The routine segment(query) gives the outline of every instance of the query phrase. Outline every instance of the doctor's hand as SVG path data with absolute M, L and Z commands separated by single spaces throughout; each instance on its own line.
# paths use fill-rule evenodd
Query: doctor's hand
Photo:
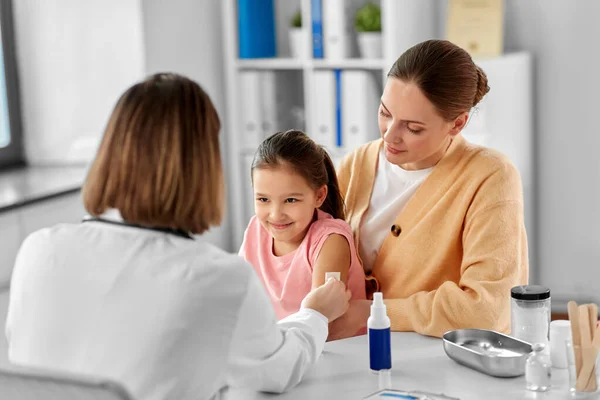
M 319 312 L 327 318 L 329 322 L 333 321 L 345 313 L 349 306 L 349 300 L 351 297 L 351 292 L 346 287 L 344 283 L 332 278 L 323 285 L 313 290 L 303 299 L 301 308 L 309 308 Z
M 366 327 L 370 313 L 370 308 L 371 302 L 368 300 L 352 300 L 346 313 L 336 320 L 329 324 L 329 332 L 328 341 L 343 339 L 367 333 Z

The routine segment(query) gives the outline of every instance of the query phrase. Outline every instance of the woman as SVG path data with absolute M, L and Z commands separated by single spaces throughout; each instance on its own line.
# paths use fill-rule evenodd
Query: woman
M 438 337 L 450 329 L 475 327 L 508 332 L 510 320 L 510 288 L 528 282 L 528 249 L 524 223 L 522 187 L 519 174 L 511 162 L 498 152 L 467 143 L 460 133 L 468 122 L 469 112 L 489 90 L 485 73 L 475 65 L 467 52 L 448 41 L 430 40 L 409 48 L 395 63 L 389 72 L 379 108 L 379 127 L 382 138 L 359 148 L 344 159 L 338 173 L 341 188 L 347 207 L 347 219 L 352 227 L 367 278 L 367 292 L 382 291 L 393 331 L 412 331 Z M 348 336 L 364 325 L 369 314 L 369 301 L 352 301 L 348 313 L 332 324 L 330 339 Z
M 98 376 L 122 382 L 136 399 L 214 399 L 227 384 L 261 390 L 280 392 L 296 384 L 319 357 L 328 333 L 328 322 L 345 313 L 350 295 L 343 283 L 331 281 L 313 291 L 304 300 L 300 311 L 277 323 L 270 301 L 252 267 L 247 262 L 193 237 L 220 223 L 223 212 L 223 183 L 218 134 L 220 127 L 218 116 L 207 94 L 192 80 L 172 74 L 157 74 L 127 90 L 117 103 L 82 191 L 85 208 L 94 217 L 80 224 L 65 224 L 35 232 L 26 239 L 19 252 L 12 279 L 7 325 L 10 361 L 23 365 Z

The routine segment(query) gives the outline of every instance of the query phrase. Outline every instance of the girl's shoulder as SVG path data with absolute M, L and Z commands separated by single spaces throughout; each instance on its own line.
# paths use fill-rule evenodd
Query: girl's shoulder
M 349 224 L 345 220 L 334 218 L 329 214 L 318 209 L 318 219 L 312 223 L 306 235 L 313 239 L 310 241 L 318 241 L 322 238 L 334 234 L 339 234 L 352 239 L 352 230 Z
M 319 218 L 313 222 L 307 233 L 306 244 L 308 247 L 308 256 L 312 263 L 316 262 L 316 259 L 326 241 L 330 236 L 335 234 L 343 236 L 347 240 L 352 255 L 356 252 L 352 230 L 350 226 L 345 220 L 333 218 L 332 216 L 319 210 Z

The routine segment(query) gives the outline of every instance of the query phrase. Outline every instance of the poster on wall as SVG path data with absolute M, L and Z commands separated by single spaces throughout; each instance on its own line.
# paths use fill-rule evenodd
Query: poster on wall
M 448 6 L 447 25 L 447 39 L 468 51 L 473 58 L 485 58 L 496 57 L 502 54 L 503 50 L 504 12 L 504 0 L 449 0 Z

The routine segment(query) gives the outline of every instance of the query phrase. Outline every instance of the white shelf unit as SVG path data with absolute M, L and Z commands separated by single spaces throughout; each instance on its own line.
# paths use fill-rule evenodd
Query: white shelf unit
M 235 62 L 237 70 L 301 70 L 304 68 L 304 64 L 301 60 L 293 58 L 265 58 L 263 59 L 236 59 Z
M 381 6 L 382 18 L 382 59 L 358 59 L 355 35 L 351 37 L 351 58 L 343 59 L 300 59 L 290 58 L 288 43 L 289 19 L 299 9 L 302 15 L 302 28 L 306 36 L 312 39 L 311 0 L 275 0 L 277 47 L 277 58 L 238 59 L 237 0 L 222 0 L 222 23 L 226 77 L 226 100 L 227 110 L 223 124 L 227 139 L 228 164 L 225 168 L 228 175 L 228 190 L 233 250 L 237 250 L 242 240 L 244 231 L 253 212 L 253 200 L 249 170 L 255 148 L 244 147 L 242 135 L 244 126 L 242 119 L 243 112 L 240 97 L 244 95 L 240 76 L 247 71 L 275 72 L 277 85 L 278 115 L 284 116 L 289 111 L 285 105 L 288 100 L 294 102 L 296 108 L 301 103 L 303 114 L 302 122 L 290 123 L 290 118 L 282 118 L 287 124 L 282 123 L 273 130 L 301 129 L 310 134 L 319 131 L 315 119 L 317 94 L 315 88 L 315 75 L 324 70 L 354 70 L 369 71 L 378 78 L 379 83 L 383 83 L 386 73 L 400 54 L 410 46 L 426 39 L 437 37 L 436 24 L 438 19 L 436 0 L 374 0 Z M 370 0 L 346 0 L 349 8 L 348 24 L 352 27 L 353 12 Z M 347 150 L 327 148 L 335 162 L 339 162 Z M 312 40 L 307 40 L 305 53 L 312 55 Z M 372 127 L 374 136 L 378 136 L 378 128 L 375 123 Z
M 309 63 L 308 68 L 315 69 L 339 69 L 346 70 L 350 69 L 359 70 L 371 70 L 387 72 L 388 64 L 382 59 L 358 59 L 336 60 L 326 60 L 328 59 L 313 60 Z
M 383 59 L 368 59 L 352 58 L 344 60 L 313 59 L 307 60 L 303 60 L 292 58 L 275 58 L 271 59 L 250 59 L 236 60 L 236 68 L 240 70 L 302 70 L 307 69 L 311 70 L 328 69 L 340 69 L 345 70 L 349 69 L 358 70 L 371 70 L 380 71 L 390 67 Z

